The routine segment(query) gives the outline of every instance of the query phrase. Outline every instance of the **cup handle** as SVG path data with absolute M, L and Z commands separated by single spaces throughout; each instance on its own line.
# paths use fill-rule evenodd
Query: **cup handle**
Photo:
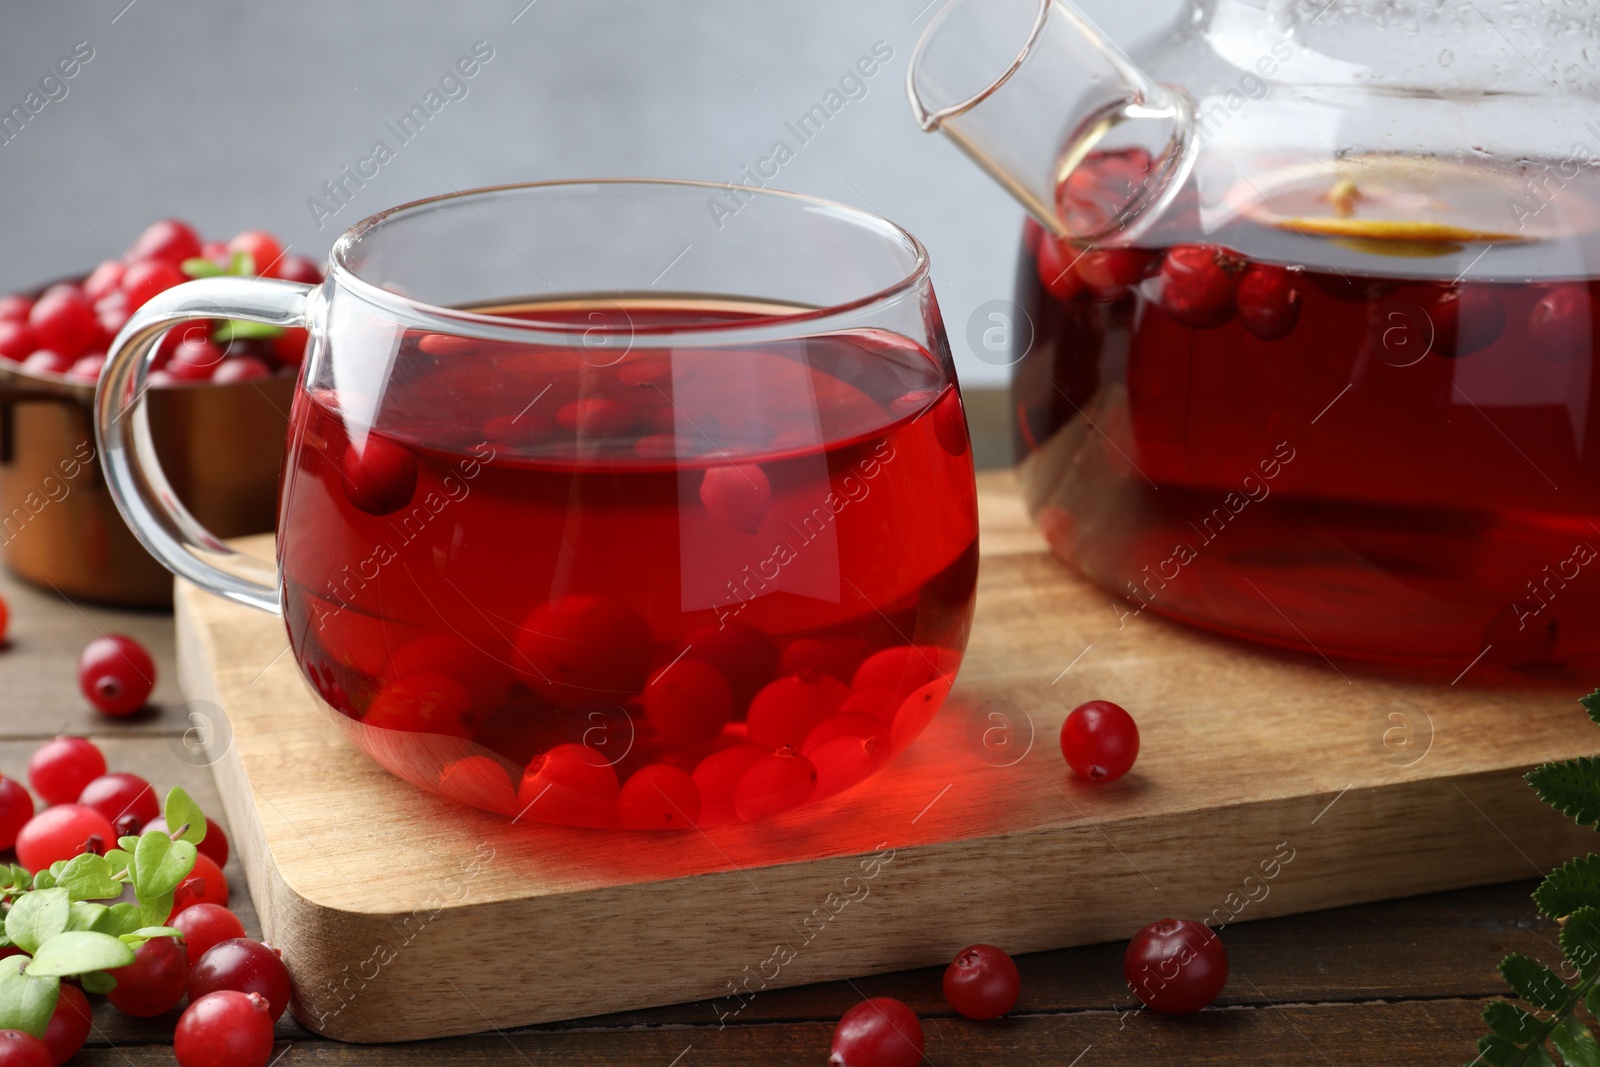
M 96 425 L 102 465 L 113 500 L 135 536 L 169 570 L 215 595 L 275 614 L 281 614 L 281 597 L 276 566 L 237 552 L 200 525 L 178 499 L 160 467 L 150 430 L 145 397 L 148 375 L 160 337 L 175 324 L 198 319 L 242 319 L 283 327 L 309 327 L 312 285 L 260 278 L 209 278 L 181 284 L 154 296 L 128 320 L 109 350 L 95 398 Z

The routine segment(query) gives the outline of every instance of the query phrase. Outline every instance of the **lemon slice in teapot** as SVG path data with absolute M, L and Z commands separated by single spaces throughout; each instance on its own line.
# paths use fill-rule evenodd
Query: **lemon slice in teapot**
M 1430 157 L 1369 155 L 1275 170 L 1249 183 L 1237 208 L 1257 222 L 1280 229 L 1328 238 L 1359 251 L 1384 255 L 1425 256 L 1454 253 L 1467 244 L 1524 242 L 1552 236 L 1574 224 L 1573 210 L 1593 214 L 1593 207 L 1574 196 L 1564 210 L 1539 210 L 1542 202 L 1533 200 L 1532 209 L 1519 217 L 1512 206 L 1529 198 L 1519 178 L 1502 170 Z

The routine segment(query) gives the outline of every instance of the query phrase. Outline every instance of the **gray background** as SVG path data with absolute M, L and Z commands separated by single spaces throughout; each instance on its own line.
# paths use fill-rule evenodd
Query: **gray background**
M 0 173 L 7 209 L 0 212 L 0 292 L 87 269 L 130 243 L 147 221 L 170 214 L 193 222 L 209 237 L 226 237 L 243 228 L 269 228 L 301 253 L 321 259 L 340 230 L 383 207 L 457 188 L 564 177 L 648 175 L 729 181 L 788 136 L 783 125 L 809 109 L 879 39 L 894 49 L 894 59 L 770 183 L 874 209 L 922 237 L 934 258 L 936 286 L 965 383 L 1002 383 L 1008 373 L 974 357 L 964 335 L 974 308 L 1010 293 L 1020 209 L 941 137 L 921 134 L 911 121 L 903 89 L 906 62 L 938 0 L 579 0 L 347 3 L 308 0 L 184 3 L 173 0 L 0 0 L 0 112 L 10 111 L 79 40 L 91 43 L 95 56 L 12 142 L 0 146 Z M 306 202 L 381 139 L 398 144 L 383 124 L 396 120 L 481 39 L 495 56 L 348 204 L 318 227 Z M 1083 8 L 1112 36 L 1131 48 L 1171 23 L 1182 0 L 1083 0 Z

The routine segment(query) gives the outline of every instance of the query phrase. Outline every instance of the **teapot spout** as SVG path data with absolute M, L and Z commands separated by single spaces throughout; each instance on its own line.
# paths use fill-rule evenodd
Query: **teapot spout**
M 1185 181 L 1194 159 L 1193 104 L 1185 90 L 1154 82 L 1067 0 L 949 0 L 933 17 L 917 45 L 907 73 L 907 91 L 917 123 L 925 132 L 943 131 L 1055 235 L 1083 242 L 1133 239 L 1159 215 Z M 1078 165 L 1092 153 L 1120 150 L 1139 158 L 1142 175 L 1112 192 L 1098 189 L 1094 210 L 1069 210 L 1061 196 Z

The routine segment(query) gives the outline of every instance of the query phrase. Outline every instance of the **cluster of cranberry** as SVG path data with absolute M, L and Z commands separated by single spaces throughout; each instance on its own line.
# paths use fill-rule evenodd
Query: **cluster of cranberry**
M 1162 253 L 1132 247 L 1084 248 L 1045 234 L 1030 220 L 1028 241 L 1035 246 L 1039 281 L 1058 300 L 1069 301 L 1083 295 L 1100 302 L 1114 302 L 1138 287 L 1175 322 L 1198 330 L 1218 327 L 1237 317 L 1243 327 L 1261 340 L 1276 341 L 1290 335 L 1298 322 L 1303 301 L 1294 269 L 1269 264 L 1249 262 L 1221 246 L 1205 244 L 1180 244 Z
M 1149 1009 L 1170 1015 L 1196 1012 L 1212 1003 L 1225 985 L 1228 969 L 1226 952 L 1216 933 L 1197 921 L 1165 919 L 1142 928 L 1129 943 L 1124 958 L 1124 977 L 1136 997 Z M 924 1039 L 920 1019 L 910 1006 L 892 997 L 868 998 L 845 1013 L 835 1029 L 830 1064 L 834 1067 L 915 1067 L 923 1061 Z M 1107 701 L 1090 701 L 1072 710 L 1063 725 L 1059 741 L 1066 761 L 1079 778 L 1096 783 L 1113 781 L 1129 771 L 1137 758 L 1140 742 L 1136 723 L 1122 707 Z M 946 1000 L 957 1013 L 969 1019 L 990 1020 L 1010 1012 L 1020 995 L 1020 972 L 1008 954 L 993 945 L 979 944 L 963 949 L 945 971 L 942 984 Z
M 116 983 L 105 998 L 115 1008 L 137 1018 L 155 1017 L 171 1011 L 187 997 L 190 1002 L 176 1026 L 175 1051 L 180 1067 L 260 1067 L 268 1062 L 273 1046 L 273 1025 L 287 1008 L 292 990 L 288 973 L 275 948 L 248 938 L 242 922 L 227 908 L 229 889 L 223 871 L 230 848 L 222 829 L 208 818 L 193 870 L 177 889 L 168 923 L 184 937 L 151 937 L 137 949 L 132 963 L 107 972 Z M 105 852 L 122 837 L 172 833 L 161 816 L 156 792 L 144 778 L 127 772 L 108 773 L 104 754 L 89 739 L 63 736 L 41 746 L 28 761 L 28 782 L 47 806 L 36 813 L 33 795 L 16 779 L 0 776 L 0 849 L 15 849 L 17 862 L 34 873 L 88 851 Z M 92 1028 L 93 1007 L 82 987 L 63 979 L 54 1013 L 42 1038 L 15 1030 L 0 1030 L 0 1065 L 7 1067 L 48 1067 L 65 1063 L 83 1046 Z M 21 948 L 0 948 L 0 959 L 23 954 Z
M 285 254 L 276 237 L 260 231 L 244 231 L 228 242 L 203 241 L 191 227 L 177 220 L 161 220 L 149 226 L 123 258 L 103 261 L 83 281 L 53 284 L 35 299 L 17 294 L 0 297 L 0 358 L 40 375 L 63 375 L 78 381 L 97 381 L 107 348 L 134 312 L 156 294 L 195 277 L 226 273 L 244 273 L 315 284 L 323 279 L 317 264 L 303 257 Z M 299 329 L 252 331 L 251 336 L 233 336 L 204 321 L 170 331 L 161 343 L 150 383 L 157 387 L 196 382 L 239 382 L 292 372 L 302 360 L 307 334 Z

